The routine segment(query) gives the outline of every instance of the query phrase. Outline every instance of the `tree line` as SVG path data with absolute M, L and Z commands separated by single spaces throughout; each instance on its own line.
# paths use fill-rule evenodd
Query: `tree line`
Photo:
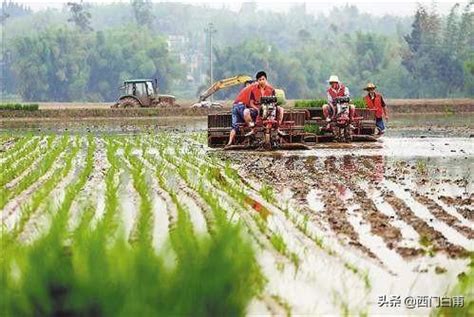
M 419 6 L 411 19 L 392 17 L 376 17 L 359 12 L 356 7 L 348 6 L 333 9 L 328 16 L 316 17 L 307 13 L 304 6 L 297 6 L 286 14 L 257 10 L 254 3 L 244 4 L 239 15 L 224 8 L 214 9 L 183 4 L 160 3 L 154 4 L 147 0 L 134 0 L 129 4 L 92 6 L 76 2 L 69 3 L 60 11 L 34 12 L 10 2 L 3 10 L 12 14 L 6 21 L 5 49 L 2 53 L 2 93 L 8 95 L 18 95 L 25 101 L 109 101 L 116 99 L 121 81 L 133 78 L 158 78 L 161 92 L 174 93 L 179 97 L 195 97 L 208 83 L 197 76 L 192 84 L 187 78 L 190 72 L 191 58 L 195 58 L 200 66 L 199 71 L 208 76 L 208 49 L 204 29 L 208 21 L 214 21 L 217 29 L 213 46 L 215 80 L 241 74 L 252 74 L 261 69 L 268 71 L 270 83 L 285 90 L 288 98 L 295 99 L 323 97 L 328 76 L 335 73 L 351 90 L 353 95 L 358 96 L 367 82 L 372 81 L 390 98 L 470 97 L 474 95 L 474 50 L 473 1 L 464 5 L 455 5 L 447 16 L 442 16 L 433 9 Z M 168 35 L 182 35 L 185 39 L 179 52 L 173 51 L 166 40 Z M 236 92 L 237 88 L 219 92 L 217 98 L 231 98 Z M 21 31 L 36 22 L 37 26 L 27 33 Z

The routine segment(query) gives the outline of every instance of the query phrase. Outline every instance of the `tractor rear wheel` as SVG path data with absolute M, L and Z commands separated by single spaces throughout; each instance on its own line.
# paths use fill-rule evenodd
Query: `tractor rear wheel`
M 127 97 L 120 100 L 119 99 L 118 106 L 120 108 L 137 108 L 141 107 L 141 105 L 138 100 L 135 99 L 130 97 Z

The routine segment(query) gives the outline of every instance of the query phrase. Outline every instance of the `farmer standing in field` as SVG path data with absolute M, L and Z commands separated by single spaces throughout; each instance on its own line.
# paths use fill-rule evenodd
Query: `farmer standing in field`
M 327 99 L 328 103 L 322 106 L 323 114 L 325 118 L 326 122 L 330 122 L 332 117 L 336 114 L 336 106 L 334 102 L 335 98 L 346 97 L 350 97 L 350 93 L 348 88 L 341 82 L 339 80 L 337 75 L 331 75 L 328 81 L 330 86 L 327 90 Z M 352 129 L 352 122 L 355 112 L 355 106 L 351 104 L 349 106 L 349 116 L 351 127 Z
M 250 127 L 254 127 L 254 122 L 257 116 L 257 111 L 249 108 L 250 106 L 250 96 L 252 89 L 256 84 L 254 80 L 247 80 L 244 87 L 239 93 L 234 101 L 232 109 L 232 129 L 229 136 L 229 140 L 227 146 L 231 146 L 234 141 L 238 128 L 238 123 L 242 123 L 246 122 Z
M 372 110 L 375 112 L 376 124 L 378 131 L 378 135 L 383 135 L 385 131 L 385 125 L 383 119 L 385 116 L 385 120 L 388 120 L 388 116 L 387 109 L 385 102 L 382 95 L 375 91 L 376 87 L 373 83 L 369 82 L 363 90 L 367 90 L 367 94 L 364 98 L 365 104 L 367 108 Z

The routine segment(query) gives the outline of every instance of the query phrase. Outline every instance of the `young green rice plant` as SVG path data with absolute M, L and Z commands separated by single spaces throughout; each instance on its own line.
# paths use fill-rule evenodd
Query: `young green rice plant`
M 28 202 L 21 207 L 21 216 L 18 222 L 14 228 L 12 232 L 12 237 L 15 238 L 23 231 L 24 227 L 30 218 L 32 214 L 36 211 L 43 202 L 48 199 L 50 193 L 67 174 L 71 171 L 72 167 L 72 161 L 76 156 L 79 151 L 80 147 L 76 141 L 76 144 L 64 159 L 64 166 L 57 168 L 49 178 L 35 191 L 31 197 Z
M 427 165 L 425 160 L 422 160 L 420 159 L 416 161 L 416 169 L 419 174 L 423 175 L 427 175 L 428 171 Z
M 65 150 L 69 143 L 69 136 L 65 135 L 61 140 L 59 145 L 55 148 L 51 149 L 37 167 L 19 181 L 14 187 L 5 189 L 0 197 L 0 208 L 3 208 L 8 201 L 17 195 L 30 186 L 35 182 L 50 169 L 55 161 L 61 153 Z
M 278 252 L 282 254 L 286 254 L 287 252 L 287 247 L 281 235 L 276 233 L 273 233 L 270 239 L 270 241 L 274 247 Z
M 291 305 L 279 296 L 277 295 L 272 295 L 271 297 L 282 307 L 283 307 L 286 313 L 286 316 L 289 317 L 291 316 L 291 312 L 292 310 Z
M 17 164 L 19 160 L 23 158 L 35 149 L 38 145 L 41 139 L 42 138 L 36 137 L 31 137 L 31 139 L 20 148 L 5 159 L 2 163 L 3 166 L 7 168 L 11 168 L 13 165 Z
M 41 138 L 36 138 L 24 147 L 15 157 L 17 158 L 16 162 L 10 164 L 6 162 L 1 164 L 5 167 L 0 174 L 0 186 L 4 186 L 14 179 L 18 177 L 22 173 L 29 167 L 31 167 L 38 158 L 45 153 L 45 148 L 41 149 L 39 145 Z M 50 135 L 47 140 L 47 147 L 51 144 L 55 137 Z
M 0 172 L 0 186 L 2 187 L 20 175 L 22 171 L 24 171 L 27 167 L 31 166 L 32 162 L 34 162 L 35 158 L 33 155 L 18 155 L 18 159 L 14 162 L 9 164 L 7 163 L 2 163 L 2 168 L 3 168 Z M 38 139 L 35 141 L 39 141 Z
M 319 135 L 321 134 L 320 127 L 318 124 L 314 123 L 306 123 L 304 126 L 304 132 L 309 133 L 317 134 Z
M 328 104 L 326 99 L 319 98 L 321 99 L 317 99 L 297 100 L 295 103 L 295 108 L 321 108 L 324 104 Z M 355 98 L 351 99 L 351 103 L 354 104 L 356 108 L 364 108 L 366 107 L 363 98 L 357 97 L 359 98 Z
M 116 154 L 118 146 L 116 143 L 109 139 L 106 144 L 107 150 L 107 159 L 110 165 L 110 166 L 106 173 L 105 180 L 106 187 L 105 194 L 105 205 L 104 216 L 98 224 L 98 232 L 104 233 L 104 239 L 108 239 L 117 230 L 118 226 L 116 218 L 119 208 L 119 203 L 117 194 L 119 190 L 120 183 L 115 179 L 120 169 L 120 163 Z
M 152 239 L 151 234 L 152 216 L 152 205 L 149 193 L 149 185 L 145 177 L 146 170 L 142 161 L 131 153 L 131 147 L 129 144 L 125 149 L 125 156 L 131 166 L 130 170 L 132 177 L 134 187 L 140 197 L 140 208 L 139 206 L 140 213 L 136 229 L 136 240 L 141 244 L 151 246 Z
M 56 233 L 66 235 L 67 233 L 67 225 L 69 218 L 69 212 L 72 204 L 77 195 L 82 189 L 86 183 L 93 170 L 94 166 L 94 154 L 96 146 L 95 142 L 91 134 L 88 137 L 88 145 L 85 163 L 84 167 L 81 171 L 76 179 L 66 187 L 64 197 L 58 208 L 54 215 L 55 221 L 53 221 L 53 225 L 59 226 L 58 228 L 52 229 Z M 61 240 L 65 237 L 61 236 Z
M 0 105 L 0 110 L 18 110 L 31 111 L 35 111 L 39 109 L 39 105 L 37 104 L 30 104 L 10 103 L 3 103 L 1 104 Z
M 80 224 L 71 239 L 67 239 L 67 228 L 64 224 L 70 202 L 63 201 L 57 212 L 49 211 L 57 216 L 53 218 L 48 233 L 30 245 L 16 245 L 8 250 L 8 254 L 1 263 L 0 296 L 0 310 L 8 316 L 29 315 L 100 315 L 115 316 L 146 315 L 244 315 L 251 299 L 261 292 L 264 282 L 250 243 L 241 236 L 241 227 L 227 223 L 220 226 L 213 237 L 195 237 L 200 243 L 181 243 L 182 255 L 174 265 L 164 265 L 168 256 L 165 250 L 158 254 L 138 243 L 131 248 L 123 237 L 109 242 L 104 237 L 102 226 L 92 227 Z M 70 185 L 68 192 L 82 188 L 85 172 L 79 176 L 78 181 Z M 176 232 L 188 233 L 186 221 L 178 221 Z M 73 197 L 66 195 L 66 200 L 71 201 Z M 174 238 L 184 240 L 180 235 Z M 90 213 L 86 209 L 85 218 Z
M 276 201 L 274 195 L 273 187 L 266 183 L 264 183 L 261 187 L 259 191 L 260 195 L 267 201 L 271 203 L 273 203 Z
M 21 137 L 16 136 L 12 139 L 16 141 L 15 142 L 13 146 L 6 151 L 4 152 L 0 152 L 0 158 L 13 157 L 16 153 L 16 152 L 20 150 L 29 142 L 33 139 L 33 137 L 30 133 L 26 135 Z
M 464 271 L 458 275 L 458 279 L 456 284 L 449 292 L 454 301 L 454 296 L 458 297 L 457 298 L 458 304 L 454 307 L 445 307 L 436 309 L 432 314 L 440 317 L 451 316 L 474 316 L 474 294 L 472 290 L 474 283 L 474 254 L 471 253 L 470 262 Z M 463 305 L 460 305 L 461 298 L 462 296 Z
M 432 257 L 434 256 L 436 252 L 433 245 L 431 240 L 428 236 L 424 235 L 423 234 L 420 238 L 419 242 L 422 247 L 425 254 L 430 256 Z

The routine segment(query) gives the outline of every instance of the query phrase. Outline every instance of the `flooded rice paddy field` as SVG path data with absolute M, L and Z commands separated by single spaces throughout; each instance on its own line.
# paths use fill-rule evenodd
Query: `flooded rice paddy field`
M 64 201 L 66 188 L 75 180 L 84 168 L 90 144 L 94 144 L 92 170 L 70 205 L 68 228 L 72 231 L 83 221 L 85 203 L 94 210 L 90 225 L 100 222 L 107 213 L 107 173 L 115 165 L 118 205 L 116 218 L 130 242 L 140 231 L 140 215 L 144 198 L 152 202 L 149 232 L 154 250 L 162 250 L 178 221 L 178 213 L 184 210 L 191 222 L 193 235 L 213 235 L 218 217 L 216 205 L 228 221 L 241 224 L 256 253 L 256 260 L 266 281 L 264 288 L 247 306 L 248 314 L 386 314 L 429 314 L 437 304 L 409 308 L 404 302 L 404 298 L 463 296 L 466 306 L 473 300 L 472 287 L 460 288 L 462 277 L 473 273 L 469 268 L 474 250 L 474 149 L 470 121 L 459 120 L 446 125 L 448 116 L 414 120 L 393 119 L 393 129 L 376 143 L 338 144 L 321 144 L 308 151 L 242 152 L 207 149 L 204 119 L 140 120 L 95 122 L 56 123 L 48 122 L 32 126 L 2 127 L 0 161 L 7 168 L 2 175 L 1 215 L 5 230 L 20 244 L 30 244 L 47 231 L 53 215 L 46 212 L 48 204 Z M 382 303 L 384 295 L 387 300 L 401 297 L 401 306 Z M 135 179 L 132 172 L 138 161 L 141 169 L 140 180 Z M 114 148 L 116 164 L 107 153 L 112 143 Z M 145 183 L 144 187 L 137 186 L 137 181 Z M 24 131 L 36 131 L 32 136 Z

